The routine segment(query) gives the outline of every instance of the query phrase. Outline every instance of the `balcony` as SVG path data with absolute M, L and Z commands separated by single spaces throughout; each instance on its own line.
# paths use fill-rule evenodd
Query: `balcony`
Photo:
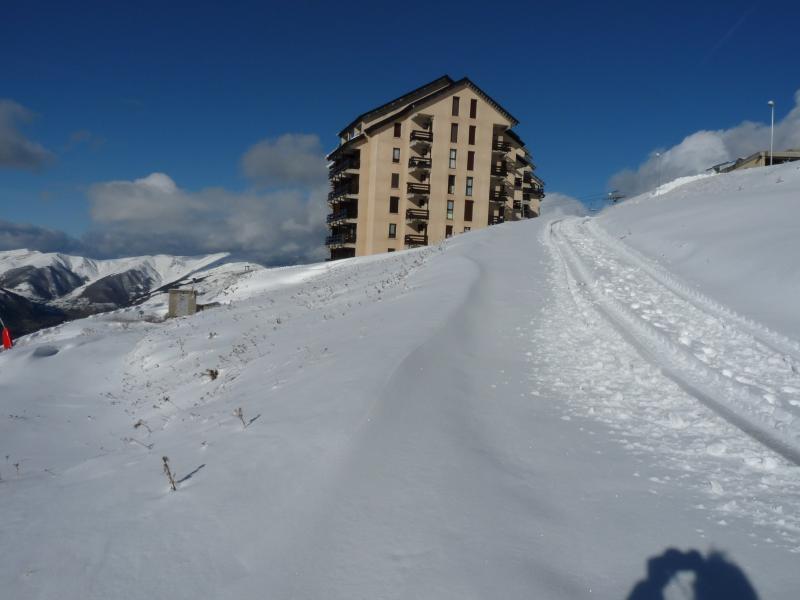
M 430 194 L 430 184 L 425 183 L 421 183 L 407 182 L 407 192 L 411 194 Z
M 343 189 L 336 189 L 332 191 L 328 194 L 328 202 L 332 204 L 348 200 L 355 200 L 358 194 L 358 190 L 354 190 L 349 188 Z
M 329 225 L 337 222 L 344 221 L 351 219 L 357 219 L 357 211 L 351 210 L 342 210 L 328 215 L 326 221 Z
M 495 139 L 492 144 L 492 150 L 495 152 L 499 152 L 503 153 L 507 152 L 511 149 L 511 145 L 507 142 Z
M 508 192 L 504 189 L 492 189 L 490 191 L 489 200 L 495 202 L 505 202 L 508 198 Z
M 420 130 L 412 130 L 410 135 L 410 139 L 412 142 L 417 141 L 427 143 L 431 143 L 433 140 L 433 136 L 432 131 Z
M 494 176 L 504 177 L 508 175 L 508 168 L 506 164 L 493 164 L 491 168 L 491 175 Z
M 504 216 L 500 215 L 490 215 L 489 220 L 489 224 L 491 225 L 495 225 L 500 224 L 504 222 Z
M 425 209 L 407 209 L 406 214 L 406 219 L 411 220 L 422 220 L 427 221 L 429 218 L 429 210 Z
M 326 246 L 331 247 L 340 247 L 349 244 L 356 244 L 356 236 L 355 232 L 348 232 L 346 233 L 340 233 L 327 236 L 325 242 Z
M 422 246 L 428 244 L 428 236 L 424 234 L 406 234 L 404 240 L 405 244 L 408 246 Z
M 355 174 L 347 171 L 357 171 L 360 167 L 360 160 L 352 159 L 345 159 L 334 164 L 329 171 L 329 177 L 331 180 L 344 178 Z
M 431 168 L 432 162 L 430 157 L 411 157 L 408 164 L 409 168 L 416 169 L 421 169 L 428 170 Z

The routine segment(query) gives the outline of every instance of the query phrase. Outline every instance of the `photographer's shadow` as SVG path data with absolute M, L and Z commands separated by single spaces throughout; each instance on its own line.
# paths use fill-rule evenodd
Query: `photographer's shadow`
M 680 587 L 693 578 L 690 584 L 693 595 L 687 597 L 697 600 L 758 600 L 758 595 L 741 568 L 726 558 L 723 554 L 711 551 L 706 557 L 694 549 L 684 552 L 671 548 L 660 555 L 649 559 L 647 563 L 647 577 L 636 584 L 628 596 L 628 600 L 665 600 L 664 592 L 670 585 Z

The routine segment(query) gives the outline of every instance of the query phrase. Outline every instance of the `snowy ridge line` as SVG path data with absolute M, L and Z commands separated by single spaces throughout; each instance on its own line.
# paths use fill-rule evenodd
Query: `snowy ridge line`
M 800 362 L 800 342 L 771 329 L 759 322 L 739 314 L 727 306 L 716 301 L 695 289 L 654 261 L 610 234 L 597 224 L 587 219 L 583 224 L 598 242 L 610 248 L 621 259 L 639 268 L 661 285 L 692 304 L 697 308 L 732 321 L 738 326 L 767 346 L 778 352 L 791 355 L 795 360 Z
M 765 406 L 762 398 L 754 396 L 747 386 L 725 377 L 696 358 L 654 327 L 641 320 L 629 309 L 617 299 L 607 296 L 598 289 L 595 279 L 568 241 L 559 231 L 562 220 L 550 224 L 550 235 L 555 241 L 554 245 L 567 270 L 578 282 L 578 287 L 586 290 L 598 312 L 603 316 L 633 345 L 649 360 L 661 368 L 663 372 L 685 390 L 737 428 L 793 463 L 800 466 L 800 435 L 790 430 L 795 417 L 779 407 Z

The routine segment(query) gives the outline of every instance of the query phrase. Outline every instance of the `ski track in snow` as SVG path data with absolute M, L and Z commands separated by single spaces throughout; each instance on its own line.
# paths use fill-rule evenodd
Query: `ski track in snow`
M 719 522 L 738 517 L 769 527 L 765 541 L 783 544 L 793 552 L 800 552 L 800 517 L 791 510 L 800 491 L 800 469 L 794 460 L 800 448 L 800 381 L 794 356 L 781 353 L 776 347 L 791 348 L 794 343 L 752 323 L 743 324 L 723 307 L 714 305 L 714 312 L 702 310 L 711 301 L 679 295 L 647 271 L 619 245 L 608 245 L 586 220 L 572 218 L 553 223 L 544 240 L 556 264 L 551 277 L 558 307 L 535 334 L 536 348 L 544 346 L 544 340 L 558 339 L 560 344 L 548 344 L 548 353 L 533 353 L 532 363 L 540 365 L 532 379 L 541 388 L 573 392 L 568 413 L 601 421 L 616 431 L 623 446 L 646 457 L 659 456 L 672 475 L 654 479 L 654 493 L 671 480 L 695 482 L 699 474 L 706 474 L 708 500 L 697 507 L 711 510 Z M 768 536 L 780 530 L 780 540 Z

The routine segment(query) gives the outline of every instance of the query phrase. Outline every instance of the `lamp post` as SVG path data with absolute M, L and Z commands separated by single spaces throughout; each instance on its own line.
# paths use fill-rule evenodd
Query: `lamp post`
M 774 117 L 775 101 L 771 100 L 767 102 L 771 109 L 771 119 L 770 142 L 770 167 L 773 163 L 773 150 L 774 128 Z
M 657 174 L 658 184 L 656 189 L 660 188 L 661 182 L 661 161 L 662 153 L 658 152 L 657 151 L 655 155 L 657 158 Z

